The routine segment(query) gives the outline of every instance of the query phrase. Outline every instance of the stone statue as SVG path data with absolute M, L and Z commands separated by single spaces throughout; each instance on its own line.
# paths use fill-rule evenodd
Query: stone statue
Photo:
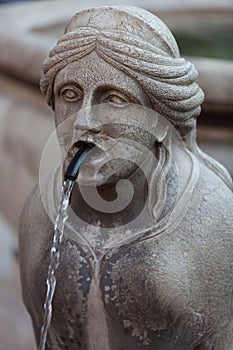
M 80 193 L 80 187 L 76 185 L 73 192 L 71 204 L 72 213 L 82 218 L 87 226 L 67 225 L 64 239 L 61 246 L 61 260 L 57 273 L 57 287 L 54 300 L 52 321 L 48 336 L 47 349 L 156 350 L 233 350 L 232 278 L 233 218 L 232 212 L 233 202 L 231 178 L 223 166 L 202 152 L 198 147 L 195 140 L 196 122 L 203 99 L 203 93 L 196 82 L 197 72 L 193 65 L 180 57 L 178 48 L 174 38 L 164 23 L 152 14 L 139 8 L 119 6 L 86 9 L 76 14 L 68 24 L 63 35 L 44 63 L 44 73 L 41 80 L 41 89 L 54 111 L 59 142 L 65 155 L 65 165 L 81 143 L 88 142 L 98 146 L 80 172 L 80 182 L 88 187 L 95 180 L 100 196 L 111 205 L 116 196 L 115 185 L 119 179 L 130 179 L 136 190 L 131 205 L 117 213 L 104 213 L 86 204 Z M 58 175 L 61 169 L 50 176 L 47 183 L 47 204 L 41 198 L 39 185 L 32 193 L 26 203 L 22 217 L 20 235 L 20 260 L 23 300 L 31 316 L 37 341 L 39 342 L 50 250 L 61 182 Z M 148 179 L 144 176 L 136 164 L 120 158 L 127 151 L 132 158 L 131 141 L 137 142 L 157 157 L 157 166 L 151 166 L 145 153 L 137 159 L 139 165 L 144 161 Z M 107 163 L 93 180 L 90 169 L 111 153 L 111 149 L 101 147 L 106 139 L 115 143 L 123 135 L 129 147 L 120 148 L 115 160 Z M 182 146 L 173 140 L 167 127 L 159 128 L 152 117 L 143 114 L 145 109 L 151 111 L 151 115 L 158 115 L 174 128 L 183 142 Z M 97 116 L 98 105 L 103 106 L 100 115 L 110 123 L 105 125 Z M 127 105 L 138 108 L 138 115 L 128 113 Z M 65 130 L 58 128 L 67 120 L 71 121 Z M 125 228 L 130 220 L 134 222 L 129 233 Z M 127 127 L 120 122 L 121 118 L 127 119 Z M 54 203 L 48 193 L 53 193 Z M 141 127 L 136 126 L 136 121 L 141 123 Z

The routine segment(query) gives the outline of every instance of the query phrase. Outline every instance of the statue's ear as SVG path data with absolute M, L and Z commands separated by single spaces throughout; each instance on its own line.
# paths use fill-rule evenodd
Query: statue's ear
M 162 142 L 166 137 L 168 133 L 169 127 L 167 126 L 163 128 L 162 127 L 160 131 L 159 129 L 158 137 L 156 132 L 156 137 L 158 142 L 162 143 Z
M 158 114 L 157 118 L 154 119 L 154 122 L 151 127 L 152 127 L 152 131 L 156 139 L 156 142 L 162 143 L 162 142 L 166 137 L 168 133 L 169 129 L 169 125 L 167 121 L 162 117 L 161 118 Z
M 169 129 L 169 122 L 162 116 L 157 112 L 153 112 L 157 114 L 153 117 L 153 121 L 151 127 L 151 132 L 155 137 L 155 142 L 157 142 L 162 143 L 166 137 L 168 133 Z
M 55 98 L 54 91 L 51 96 L 50 105 L 53 111 L 55 110 Z

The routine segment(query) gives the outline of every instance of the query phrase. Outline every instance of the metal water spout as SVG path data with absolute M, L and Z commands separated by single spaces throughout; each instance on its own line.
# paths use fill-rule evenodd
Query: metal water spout
M 92 144 L 86 143 L 84 144 L 83 144 L 75 154 L 70 163 L 64 175 L 64 180 L 69 180 L 74 181 L 77 179 L 79 171 L 79 169 L 83 161 L 86 157 L 91 148 L 93 148 Z

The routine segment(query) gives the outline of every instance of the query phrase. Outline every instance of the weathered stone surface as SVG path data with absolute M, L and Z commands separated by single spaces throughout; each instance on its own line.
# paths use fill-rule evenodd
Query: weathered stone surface
M 44 64 L 41 88 L 48 102 L 55 111 L 58 138 L 67 163 L 84 142 L 95 146 L 79 172 L 79 186 L 75 185 L 72 197 L 70 215 L 60 249 L 61 259 L 57 272 L 57 286 L 52 323 L 48 335 L 48 349 L 154 350 L 233 350 L 232 296 L 233 199 L 231 178 L 225 168 L 201 151 L 196 143 L 196 121 L 204 95 L 196 82 L 197 74 L 194 66 L 180 57 L 175 40 L 165 25 L 158 18 L 140 9 L 120 6 L 90 9 L 76 14 L 69 23 L 64 34 Z M 21 274 L 24 302 L 31 315 L 38 344 L 43 316 L 43 306 L 54 220 L 56 215 L 61 182 L 61 169 L 47 178 L 44 194 L 39 186 L 31 194 L 23 212 L 20 236 L 20 254 Z M 115 186 L 118 180 L 129 179 L 137 190 L 130 204 L 118 213 L 95 209 L 81 195 L 82 186 L 87 187 L 94 199 L 96 187 L 110 207 L 116 196 Z M 128 187 L 124 187 L 124 196 L 128 193 Z M 123 146 L 118 140 L 123 137 Z M 157 116 L 157 112 L 167 119 Z

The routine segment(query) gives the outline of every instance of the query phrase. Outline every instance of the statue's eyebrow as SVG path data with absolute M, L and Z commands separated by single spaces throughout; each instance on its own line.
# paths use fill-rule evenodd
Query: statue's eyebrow
M 103 84 L 103 85 L 98 87 L 97 91 L 101 91 L 102 90 L 104 94 L 111 93 L 111 92 L 114 93 L 114 91 L 117 92 L 121 93 L 123 95 L 134 102 L 134 103 L 142 105 L 143 103 L 139 99 L 129 92 L 123 88 L 119 86 L 115 86 L 111 84 Z

